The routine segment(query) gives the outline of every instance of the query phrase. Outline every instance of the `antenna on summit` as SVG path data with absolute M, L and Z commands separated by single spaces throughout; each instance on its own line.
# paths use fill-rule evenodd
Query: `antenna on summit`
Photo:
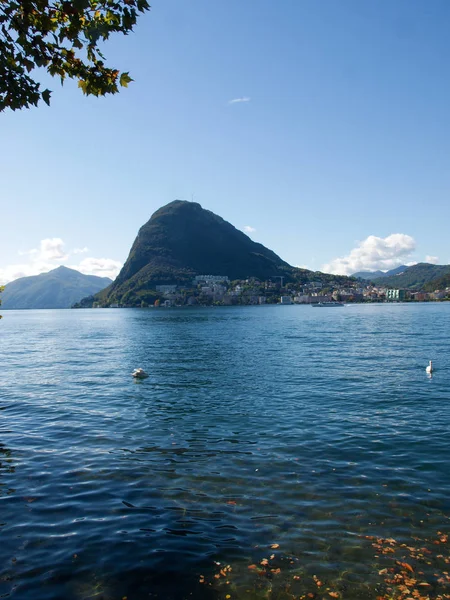
M 195 194 L 191 193 L 191 202 L 194 202 L 194 195 Z

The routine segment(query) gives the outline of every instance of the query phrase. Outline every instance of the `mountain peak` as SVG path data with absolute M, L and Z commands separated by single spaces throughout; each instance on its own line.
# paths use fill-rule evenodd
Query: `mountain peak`
M 57 267 L 48 272 L 49 273 L 68 273 L 72 272 L 80 273 L 78 270 L 64 266 L 65 265 L 61 265 Z
M 227 276 L 231 280 L 253 277 L 265 280 L 275 276 L 290 277 L 286 271 L 293 268 L 272 251 L 260 244 L 253 241 L 245 234 L 216 214 L 203 208 L 199 203 L 182 200 L 176 200 L 158 209 L 140 229 L 126 261 L 118 277 L 109 290 L 109 296 L 113 296 L 116 301 L 135 299 L 146 290 L 154 289 L 159 284 L 167 284 L 190 285 L 194 276 L 206 274 Z
M 185 200 L 177 199 L 176 199 L 160 208 L 159 210 L 165 209 L 169 207 L 184 207 L 195 210 L 201 209 L 203 210 L 202 206 L 197 202 Z
M 392 275 L 396 275 L 402 273 L 408 268 L 405 264 L 400 266 L 386 271 L 379 270 L 375 271 L 363 271 L 357 272 L 352 274 L 353 277 L 364 279 L 371 280 L 377 279 L 383 277 L 388 277 Z
M 23 277 L 7 284 L 2 295 L 2 308 L 9 309 L 69 308 L 84 297 L 94 294 L 102 290 L 111 282 L 109 278 L 85 275 L 76 270 L 63 266 L 59 266 L 51 271 L 33 276 Z

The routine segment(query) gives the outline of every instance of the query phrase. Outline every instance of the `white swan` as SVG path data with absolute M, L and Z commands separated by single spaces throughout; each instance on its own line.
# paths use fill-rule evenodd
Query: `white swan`
M 429 364 L 426 368 L 426 372 L 430 374 L 434 371 L 433 370 L 432 362 L 430 359 Z
M 132 376 L 139 379 L 143 379 L 149 377 L 149 375 L 141 368 L 137 368 L 133 370 Z

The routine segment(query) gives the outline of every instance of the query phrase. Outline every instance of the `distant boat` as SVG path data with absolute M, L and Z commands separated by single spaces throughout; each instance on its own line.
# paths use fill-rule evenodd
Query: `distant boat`
M 311 304 L 312 307 L 341 307 L 345 306 L 344 304 L 336 301 L 331 301 L 327 302 L 320 302 Z

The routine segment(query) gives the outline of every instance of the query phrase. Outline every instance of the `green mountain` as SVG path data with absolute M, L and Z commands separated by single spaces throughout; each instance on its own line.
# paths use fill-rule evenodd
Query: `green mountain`
M 2 309 L 40 309 L 69 308 L 84 297 L 98 292 L 111 283 L 111 279 L 104 277 L 99 277 L 91 275 L 85 275 L 73 269 L 61 266 L 51 271 L 36 276 L 24 277 L 7 284 L 2 295 Z
M 431 281 L 423 286 L 424 291 L 429 292 L 433 292 L 437 290 L 445 290 L 446 288 L 450 288 L 450 267 L 449 271 L 445 274 Z
M 93 298 L 85 299 L 80 306 L 90 306 L 94 301 L 106 306 L 115 303 L 137 306 L 142 301 L 151 302 L 157 296 L 156 285 L 174 284 L 191 288 L 193 278 L 197 275 L 225 275 L 231 280 L 254 278 L 266 280 L 283 277 L 285 282 L 305 282 L 310 280 L 327 282 L 331 280 L 350 281 L 347 277 L 332 276 L 292 267 L 269 249 L 254 241 L 219 216 L 208 210 L 203 209 L 198 203 L 176 200 L 157 210 L 146 224 L 141 227 L 131 249 L 129 256 L 117 278 L 109 287 Z
M 374 278 L 374 283 L 392 288 L 398 289 L 402 288 L 404 289 L 419 290 L 423 289 L 425 285 L 445 276 L 450 275 L 450 265 L 437 265 L 426 263 L 418 263 L 418 264 L 408 267 L 401 273 L 387 277 Z M 438 288 L 433 287 L 436 284 L 432 283 L 433 291 Z

